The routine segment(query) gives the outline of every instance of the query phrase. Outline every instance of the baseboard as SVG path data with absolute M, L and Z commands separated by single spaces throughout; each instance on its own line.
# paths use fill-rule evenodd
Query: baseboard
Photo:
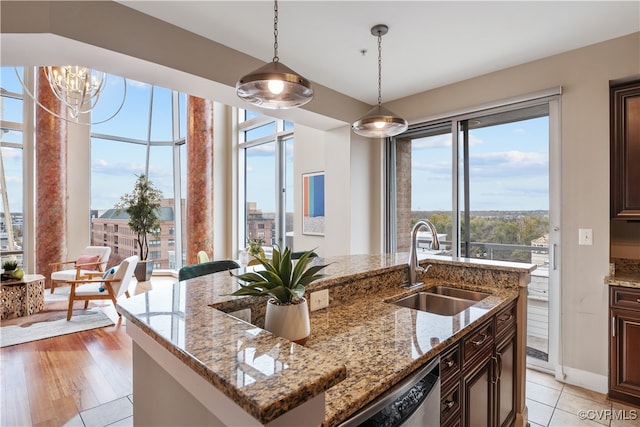
M 604 375 L 596 374 L 592 372 L 582 370 L 569 367 L 562 368 L 558 367 L 556 371 L 556 379 L 563 382 L 590 390 L 605 394 L 608 394 L 608 377 Z M 562 373 L 564 373 L 564 379 L 562 374 Z

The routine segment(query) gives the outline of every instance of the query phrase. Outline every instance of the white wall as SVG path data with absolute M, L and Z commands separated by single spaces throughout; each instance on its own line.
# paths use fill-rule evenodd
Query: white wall
M 608 274 L 609 244 L 609 81 L 640 74 L 640 32 L 631 35 L 551 57 L 409 97 L 389 104 L 389 108 L 413 122 L 444 113 L 559 86 L 563 87 L 561 114 L 562 175 L 561 194 L 562 203 L 561 223 L 562 311 L 561 348 L 567 381 L 605 392 L 608 369 L 608 308 L 607 289 L 602 280 Z M 593 228 L 594 246 L 578 246 L 578 228 Z
M 91 242 L 90 223 L 91 184 L 90 173 L 91 151 L 90 126 L 81 124 L 67 123 L 67 210 L 66 214 L 67 228 L 67 255 L 65 260 L 76 259 Z M 89 117 L 80 117 L 80 120 L 88 121 Z
M 379 253 L 381 246 L 380 224 L 381 198 L 381 141 L 362 138 L 352 133 L 349 126 L 344 126 L 325 132 L 296 124 L 295 129 L 295 179 L 296 187 L 294 201 L 296 211 L 300 211 L 302 204 L 301 174 L 305 173 L 325 171 L 325 236 L 302 235 L 302 214 L 296 214 L 294 220 L 295 250 L 305 250 L 317 248 L 317 252 L 323 256 L 368 253 Z

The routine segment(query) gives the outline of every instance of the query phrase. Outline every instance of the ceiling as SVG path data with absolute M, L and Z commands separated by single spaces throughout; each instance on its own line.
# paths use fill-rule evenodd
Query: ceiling
M 373 25 L 382 23 L 389 26 L 389 32 L 382 40 L 382 97 L 385 102 L 570 50 L 640 31 L 640 1 L 496 1 L 335 1 L 285 0 L 279 2 L 278 53 L 280 61 L 312 81 L 369 104 L 377 104 L 377 40 L 369 31 Z M 264 61 L 271 61 L 273 57 L 273 2 L 269 0 L 255 1 L 118 1 L 122 4 L 210 39 Z

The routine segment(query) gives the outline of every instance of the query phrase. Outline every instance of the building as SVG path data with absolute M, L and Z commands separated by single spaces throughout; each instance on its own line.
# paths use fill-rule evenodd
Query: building
M 97 246 L 110 246 L 112 250 L 112 258 L 120 260 L 133 255 L 138 255 L 139 251 L 136 234 L 129 229 L 128 222 L 128 216 L 126 212 L 109 209 L 98 217 L 91 219 L 91 244 Z M 162 199 L 160 216 L 162 225 L 158 237 L 149 236 L 149 259 L 154 260 L 154 268 L 163 269 L 175 268 L 175 264 L 170 260 L 174 258 L 175 246 L 175 223 L 172 199 Z

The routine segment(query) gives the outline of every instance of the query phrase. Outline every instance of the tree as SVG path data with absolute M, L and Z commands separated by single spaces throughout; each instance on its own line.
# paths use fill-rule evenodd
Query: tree
M 159 235 L 161 223 L 160 218 L 160 208 L 162 197 L 162 192 L 154 186 L 150 180 L 143 174 L 138 176 L 132 192 L 124 194 L 121 198 L 121 201 L 114 206 L 118 212 L 124 210 L 129 216 L 128 224 L 131 231 L 137 234 L 137 243 L 139 250 L 140 260 L 143 261 L 147 259 L 149 251 L 147 236 L 150 234 L 157 237 Z

